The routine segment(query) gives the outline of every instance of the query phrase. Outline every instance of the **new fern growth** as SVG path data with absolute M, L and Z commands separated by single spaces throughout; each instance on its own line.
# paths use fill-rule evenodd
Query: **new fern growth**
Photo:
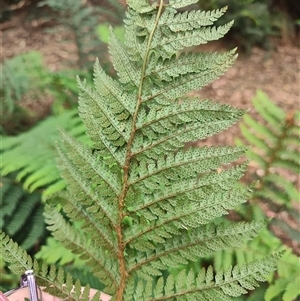
M 198 2 L 194 0 L 171 0 L 150 4 L 146 1 L 130 0 L 125 25 L 125 43 L 121 43 L 111 31 L 109 47 L 112 62 L 118 75 L 118 81 L 105 74 L 98 61 L 94 69 L 94 88 L 90 88 L 82 81 L 78 80 L 80 91 L 79 111 L 93 144 L 93 150 L 62 131 L 63 146 L 58 149 L 60 166 L 68 189 L 46 205 L 46 221 L 55 238 L 81 257 L 105 286 L 105 292 L 110 293 L 115 301 L 136 300 L 154 301 L 165 300 L 230 300 L 230 296 L 238 296 L 255 288 L 265 275 L 274 270 L 278 254 L 239 268 L 236 266 L 227 270 L 214 272 L 212 267 L 203 268 L 198 272 L 183 269 L 176 277 L 169 273 L 169 269 L 212 254 L 220 249 L 238 247 L 245 241 L 254 237 L 265 225 L 264 221 L 218 225 L 213 222 L 215 218 L 226 214 L 237 205 L 246 201 L 254 187 L 242 187 L 236 184 L 244 174 L 247 164 L 237 162 L 245 153 L 245 147 L 186 147 L 187 142 L 208 137 L 225 130 L 239 120 L 245 111 L 228 106 L 196 98 L 186 98 L 186 94 L 211 82 L 223 74 L 233 63 L 236 57 L 235 50 L 223 53 L 190 53 L 187 48 L 221 38 L 230 28 L 232 23 L 217 27 L 213 26 L 214 22 L 222 16 L 226 10 L 178 12 L 180 8 Z M 79 281 L 75 285 L 75 290 L 71 293 L 73 281 L 69 275 L 65 277 L 61 269 L 42 267 L 32 260 L 2 233 L 4 256 L 11 263 L 14 270 L 34 267 L 42 284 L 50 283 L 49 290 L 69 300 L 88 300 L 88 286 L 81 295 Z M 78 232 L 71 224 L 80 220 L 84 231 Z M 61 211 L 57 210 L 57 201 L 60 205 Z

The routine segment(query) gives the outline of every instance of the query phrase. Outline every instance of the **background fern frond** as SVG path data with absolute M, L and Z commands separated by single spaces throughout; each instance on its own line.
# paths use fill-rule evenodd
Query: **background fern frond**
M 298 146 L 291 142 L 300 138 L 299 131 L 299 122 L 297 119 L 298 112 L 294 112 L 286 113 L 275 105 L 263 92 L 259 91 L 253 100 L 253 104 L 262 119 L 258 121 L 248 116 L 244 118 L 244 125 L 242 125 L 242 133 L 247 142 L 255 142 L 256 148 L 248 151 L 249 157 L 252 158 L 261 170 L 259 179 L 260 183 L 257 190 L 254 195 L 255 198 L 265 203 L 277 213 L 279 218 L 281 209 L 290 212 L 290 208 L 294 208 L 295 203 L 299 201 L 299 191 L 296 187 L 295 182 L 299 176 L 300 160 L 300 150 Z M 276 217 L 273 222 L 276 223 Z
M 1 252 L 4 260 L 9 263 L 9 267 L 18 275 L 21 275 L 23 270 L 24 271 L 30 269 L 33 267 L 33 261 L 31 257 L 29 256 L 25 250 L 18 246 L 18 244 L 12 241 L 9 236 L 8 236 L 1 230 L 0 229 L 1 245 L 2 245 Z
M 58 127 L 66 130 L 72 135 L 88 143 L 88 139 L 83 136 L 85 128 L 78 117 L 75 111 L 69 111 L 57 117 L 50 117 L 34 128 L 27 132 L 15 137 L 2 137 L 1 149 L 2 153 L 2 159 L 1 174 L 6 175 L 12 172 L 17 172 L 16 177 L 18 181 L 22 180 L 24 184 L 24 188 L 32 192 L 40 188 L 48 187 L 44 192 L 44 197 L 54 190 L 63 188 L 64 184 L 58 184 L 61 180 L 55 161 L 55 145 L 58 134 Z M 54 183 L 56 185 L 51 187 Z
M 43 214 L 43 204 L 41 204 L 41 194 L 38 192 L 29 193 L 23 190 L 20 184 L 15 181 L 12 177 L 1 177 L 1 186 L 0 190 L 1 194 L 1 213 L 0 228 L 11 236 L 14 240 L 18 242 L 20 246 L 26 250 L 29 250 L 42 243 L 45 238 L 46 232 Z M 27 233 L 25 237 L 23 229 L 26 228 Z
M 254 193 L 251 207 L 245 205 L 240 213 L 245 219 L 269 216 L 273 218 L 269 228 L 271 232 L 263 231 L 255 241 L 247 244 L 247 249 L 239 255 L 234 256 L 229 251 L 226 262 L 234 260 L 243 261 L 248 256 L 252 260 L 267 253 L 282 248 L 281 243 L 274 235 L 280 238 L 288 251 L 278 263 L 278 274 L 269 280 L 270 284 L 266 291 L 265 300 L 274 300 L 278 299 L 294 300 L 298 295 L 295 291 L 291 291 L 293 280 L 299 278 L 299 269 L 293 267 L 299 260 L 299 217 L 298 203 L 299 199 L 299 189 L 297 183 L 299 177 L 300 151 L 298 143 L 299 139 L 299 111 L 287 113 L 277 106 L 260 90 L 252 102 L 260 115 L 256 117 L 244 116 L 244 122 L 242 126 L 243 141 L 253 142 L 256 147 L 248 151 L 253 165 L 259 168 L 258 172 L 251 177 L 261 181 Z M 242 144 L 240 139 L 237 144 Z M 296 255 L 291 254 L 292 250 Z

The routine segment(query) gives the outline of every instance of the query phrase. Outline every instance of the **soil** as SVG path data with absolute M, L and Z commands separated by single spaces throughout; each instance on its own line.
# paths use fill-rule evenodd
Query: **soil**
M 202 98 L 208 98 L 237 107 L 249 109 L 250 113 L 254 113 L 251 101 L 258 89 L 263 91 L 280 107 L 287 112 L 291 112 L 300 109 L 300 49 L 291 43 L 281 42 L 283 41 L 275 41 L 271 50 L 265 50 L 258 48 L 253 48 L 250 54 L 240 54 L 235 64 L 225 75 L 197 93 Z M 55 71 L 64 68 L 71 62 L 76 60 L 76 56 L 73 45 L 65 42 L 66 38 L 65 34 L 61 31 L 56 31 L 56 33 L 48 33 L 44 30 L 53 25 L 47 18 L 27 18 L 27 15 L 21 11 L 20 13 L 14 15 L 12 19 L 4 23 L 0 24 L 1 28 L 1 46 L 0 57 L 1 61 L 32 50 L 40 51 L 43 55 L 46 64 L 50 70 Z M 237 125 L 229 130 L 226 134 L 218 135 L 213 138 L 213 142 L 222 145 L 226 144 L 233 145 L 235 137 L 239 136 L 239 129 Z M 203 47 L 204 49 L 221 51 L 228 49 L 225 41 L 220 42 Z M 40 116 L 44 116 L 45 111 L 48 112 L 51 104 L 48 99 L 40 102 L 36 109 L 41 112 Z M 299 181 L 299 179 L 292 178 L 293 183 Z M 99 53 L 100 59 L 103 59 L 103 54 Z M 209 144 L 209 141 L 205 141 L 204 144 Z M 300 254 L 299 246 L 297 251 Z
M 287 112 L 300 109 L 300 49 L 291 43 L 283 43 L 277 40 L 273 45 L 272 50 L 265 50 L 258 48 L 253 48 L 250 54 L 241 53 L 233 67 L 222 77 L 206 87 L 197 93 L 202 98 L 208 98 L 237 107 L 248 109 L 252 112 L 253 110 L 251 100 L 258 89 L 263 91 L 278 105 Z M 14 14 L 14 16 L 10 21 L 0 24 L 1 36 L 0 61 L 34 50 L 40 51 L 43 55 L 45 63 L 51 71 L 55 71 L 74 65 L 77 57 L 74 45 L 70 42 L 66 42 L 67 38 L 66 33 L 60 30 L 54 33 L 50 33 L 45 30 L 54 24 L 47 18 L 29 18 L 22 10 L 19 14 Z M 225 41 L 209 44 L 202 47 L 206 50 L 215 51 L 222 51 L 229 50 Z M 221 143 L 225 143 L 232 144 L 235 137 L 239 131 L 235 126 L 227 135 L 223 135 L 219 137 Z M 36 110 L 42 110 L 41 103 Z M 99 53 L 99 58 L 103 57 L 103 53 Z M 48 107 L 49 103 L 44 104 Z

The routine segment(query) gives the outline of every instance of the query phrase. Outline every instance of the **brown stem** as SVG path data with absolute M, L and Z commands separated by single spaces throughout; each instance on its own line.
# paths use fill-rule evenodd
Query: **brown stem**
M 136 123 L 140 106 L 142 102 L 142 91 L 146 70 L 147 65 L 149 56 L 149 52 L 152 40 L 158 24 L 163 8 L 164 4 L 163 0 L 160 0 L 158 11 L 154 27 L 152 31 L 149 36 L 147 47 L 147 51 L 144 60 L 141 74 L 141 78 L 137 98 L 137 102 L 134 115 L 132 121 L 132 128 L 130 137 L 127 144 L 127 148 L 126 152 L 125 163 L 123 167 L 123 187 L 119 198 L 118 211 L 118 224 L 116 228 L 118 247 L 118 255 L 117 255 L 119 263 L 120 279 L 120 283 L 116 293 L 116 301 L 122 301 L 127 280 L 129 276 L 128 272 L 126 268 L 126 264 L 124 254 L 125 249 L 126 245 L 123 235 L 122 226 L 123 219 L 125 216 L 124 209 L 125 203 L 125 199 L 127 192 L 129 188 L 129 182 L 128 184 L 130 166 L 132 157 L 133 157 L 131 152 L 132 144 L 134 140 L 136 131 Z

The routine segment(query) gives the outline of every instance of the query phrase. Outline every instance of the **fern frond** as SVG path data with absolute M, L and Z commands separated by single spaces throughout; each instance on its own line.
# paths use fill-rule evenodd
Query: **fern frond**
M 44 208 L 41 206 L 38 207 L 30 218 L 32 222 L 32 227 L 30 228 L 27 226 L 26 238 L 22 241 L 21 247 L 26 250 L 27 250 L 35 244 L 36 244 L 37 240 L 41 238 L 45 235 L 45 228 L 44 223 L 43 212 Z
M 126 50 L 124 45 L 117 39 L 112 30 L 110 32 L 110 38 L 109 49 L 112 60 L 113 65 L 119 77 L 120 82 L 125 84 L 130 83 L 133 85 L 138 86 L 139 84 L 140 76 L 139 69 L 135 62 L 131 61 Z
M 21 248 L 14 242 L 0 229 L 1 245 L 2 245 L 1 250 L 1 254 L 6 262 L 11 263 L 10 268 L 19 276 L 21 272 L 25 270 L 31 269 L 33 267 L 33 263 L 32 258 L 28 255 L 26 251 Z
M 65 274 L 62 268 L 57 268 L 52 264 L 49 268 L 47 265 L 43 264 L 40 266 L 37 261 L 32 259 L 26 252 L 9 238 L 5 233 L 0 230 L 1 254 L 4 260 L 9 263 L 9 267 L 14 273 L 18 275 L 22 275 L 26 270 L 33 269 L 36 275 L 38 285 L 42 286 L 46 286 L 45 291 L 55 295 L 62 298 L 67 298 L 71 301 L 80 301 L 78 300 L 88 301 L 89 300 L 88 296 L 84 298 L 81 292 L 81 285 L 78 281 L 75 283 L 72 278 L 69 274 Z M 89 288 L 88 286 L 84 289 L 89 293 Z M 77 294 L 73 292 L 77 290 Z
M 23 194 L 23 193 L 22 189 L 18 189 L 13 184 L 11 179 L 2 177 L 4 178 L 1 178 L 1 200 L 3 200 L 1 206 L 1 211 L 2 213 L 0 217 L 1 219 L 1 228 L 3 227 L 4 223 L 4 217 L 7 216 L 11 216 L 14 211 L 18 205 L 18 203 Z M 5 201 L 8 200 L 10 201 Z
M 99 238 L 95 239 L 93 236 L 93 239 L 85 235 L 67 223 L 60 213 L 56 212 L 53 212 L 53 207 L 49 206 L 46 206 L 46 211 L 45 215 L 48 228 L 56 239 L 62 242 L 65 247 L 72 250 L 76 254 L 80 254 L 80 259 L 84 260 L 86 265 L 90 266 L 92 273 L 97 277 L 106 285 L 106 289 L 108 292 L 115 291 L 119 281 L 118 278 L 118 268 L 116 258 L 112 253 L 107 253 L 107 248 L 98 247 L 104 243 L 99 243 Z
M 1 206 L 1 211 L 0 228 L 12 237 L 26 250 L 30 249 L 44 238 L 45 232 L 45 226 L 43 216 L 43 206 L 41 203 L 41 197 L 40 193 L 36 192 L 30 194 L 23 189 L 20 184 L 15 182 L 12 177 L 5 177 L 1 178 L 1 189 L 0 187 L 1 194 L 0 196 L 2 201 Z M 23 231 L 25 227 L 27 231 Z
M 163 29 L 155 34 L 153 40 L 153 44 L 152 49 L 156 48 L 161 49 L 161 53 L 165 53 L 165 57 L 169 57 L 170 53 L 174 53 L 174 51 L 181 51 L 185 48 L 207 43 L 207 42 L 220 39 L 229 31 L 233 24 L 233 21 L 221 26 L 195 29 L 191 31 L 174 31 Z
M 249 157 L 258 163 L 262 169 L 264 176 L 261 180 L 260 188 L 257 192 L 256 195 L 272 202 L 290 205 L 293 200 L 299 199 L 299 192 L 291 182 L 285 179 L 285 175 L 281 174 L 283 169 L 293 174 L 299 175 L 300 165 L 299 159 L 300 155 L 299 148 L 296 141 L 299 141 L 299 130 L 298 132 L 299 125 L 297 119 L 297 112 L 293 112 L 286 114 L 279 108 L 262 92 L 259 90 L 253 102 L 256 109 L 264 119 L 260 122 L 248 116 L 244 118 L 244 123 L 241 127 L 242 133 L 246 141 L 255 145 L 256 149 L 249 151 Z
M 263 125 L 249 115 L 246 114 L 243 118 L 244 124 L 245 124 L 245 128 L 247 128 L 257 132 L 261 136 L 265 137 L 267 139 L 272 141 L 276 140 L 276 135 L 273 130 Z
M 179 265 L 188 263 L 187 259 L 195 261 L 200 257 L 205 257 L 219 250 L 234 247 L 238 247 L 242 245 L 246 238 L 250 239 L 256 236 L 258 232 L 265 226 L 265 222 L 254 222 L 249 224 L 242 223 L 228 226 L 220 225 L 217 227 L 210 224 L 209 226 L 201 226 L 189 231 L 183 229 L 180 236 L 166 239 L 161 246 L 156 245 L 153 252 L 149 252 L 149 248 L 146 243 L 146 247 L 147 253 L 138 253 L 136 261 L 130 262 L 129 269 L 130 272 L 141 268 L 144 273 L 152 275 L 159 275 L 162 273 L 158 270 L 164 270 L 170 267 L 174 267 Z M 144 250 L 143 241 L 140 241 L 137 248 L 143 252 Z M 153 239 L 156 243 L 161 243 L 161 241 L 156 241 Z
M 224 193 L 234 187 L 236 182 L 234 182 L 242 177 L 247 165 L 243 164 L 221 172 L 216 171 L 208 172 L 202 174 L 199 180 L 196 179 L 188 180 L 183 179 L 178 181 L 173 181 L 167 186 L 156 182 L 152 183 L 147 180 L 147 184 L 135 185 L 139 189 L 145 197 L 141 200 L 143 205 L 139 209 L 147 208 L 158 203 L 163 203 L 163 201 L 181 200 L 184 198 L 193 201 L 197 201 L 197 197 L 201 199 L 201 194 L 217 192 L 221 190 Z M 129 197 L 128 202 L 132 203 Z M 149 182 L 149 187 L 146 186 Z M 133 190 L 136 188 L 133 185 Z M 158 189 L 163 188 L 165 189 Z
M 297 278 L 283 278 L 279 279 L 272 285 L 268 288 L 265 295 L 265 299 L 266 301 L 270 301 L 275 297 L 282 295 L 282 300 L 285 301 L 291 301 L 296 300 L 296 297 L 299 296 L 297 283 L 299 283 L 299 277 L 295 277 Z
M 1 69 L 0 80 L 2 84 L 1 89 L 1 126 L 5 120 L 16 111 L 17 111 L 18 103 L 24 95 L 41 96 L 42 92 L 45 88 L 47 79 L 49 80 L 46 68 L 43 63 L 43 59 L 41 53 L 35 51 L 31 51 L 22 55 L 18 55 L 11 59 L 4 60 L 3 65 L 1 62 Z
M 269 149 L 267 142 L 263 139 L 259 137 L 253 135 L 253 134 L 249 129 L 249 128 L 244 125 L 241 125 L 240 128 L 242 134 L 248 142 L 255 146 L 255 147 L 260 149 L 266 151 Z
M 173 100 L 177 98 L 183 97 L 185 94 L 201 88 L 207 85 L 217 79 L 227 71 L 233 64 L 237 56 L 236 56 L 233 51 L 226 53 L 228 54 L 217 58 L 215 62 L 211 62 L 211 70 L 208 66 L 206 70 L 200 70 L 196 67 L 191 70 L 193 71 L 186 72 L 185 67 L 176 70 L 177 78 L 172 75 L 172 81 L 170 81 L 170 77 L 164 78 L 168 79 L 159 84 L 154 86 L 154 89 L 152 89 L 152 96 L 146 97 L 144 101 L 148 101 L 154 98 L 159 98 L 155 100 L 162 102 L 164 99 L 169 100 Z M 157 84 L 156 78 L 161 76 L 165 76 L 164 73 L 160 74 L 159 72 L 155 73 L 155 70 L 148 70 L 154 72 L 155 76 L 152 81 Z M 175 57 L 171 57 L 169 63 L 170 67 L 166 66 L 169 70 L 174 63 Z M 146 85 L 145 89 L 146 95 L 150 92 L 149 90 Z M 193 59 L 193 60 L 197 67 L 197 60 Z
M 285 195 L 286 193 L 287 202 L 284 202 L 287 206 L 288 207 L 292 206 L 292 203 L 297 201 L 299 197 L 299 192 L 293 183 L 282 176 L 274 173 L 275 174 L 269 174 L 263 179 L 266 181 L 268 188 L 270 185 L 270 189 L 273 189 L 274 192 L 280 192 L 278 191 L 284 192 Z M 274 184 L 272 183 L 277 183 L 277 187 L 271 186 Z M 276 203 L 277 199 L 276 198 L 272 198 Z M 263 191 L 259 191 L 256 193 L 260 194 Z
M 24 188 L 32 192 L 38 188 L 42 188 L 54 184 L 60 180 L 59 172 L 55 163 L 55 144 L 58 137 L 58 127 L 74 133 L 76 138 L 82 139 L 87 142 L 87 138 L 82 136 L 85 130 L 74 110 L 63 114 L 57 117 L 50 117 L 31 130 L 15 137 L 2 137 L 1 142 L 2 159 L 1 174 L 6 175 L 12 172 L 17 172 L 16 179 L 24 182 Z M 80 129 L 76 134 L 75 128 Z
M 192 54 L 185 48 L 219 38 L 228 31 L 232 23 L 217 27 L 210 25 L 224 13 L 225 9 L 203 13 L 180 13 L 175 9 L 197 2 L 190 0 L 164 2 L 128 0 L 129 9 L 125 23 L 126 37 L 123 45 L 112 33 L 109 45 L 113 63 L 119 77 L 116 81 L 106 74 L 97 61 L 94 70 L 94 88 L 88 87 L 85 82 L 78 81 L 80 93 L 79 110 L 93 144 L 92 149 L 62 131 L 62 143 L 58 146 L 59 162 L 67 189 L 53 198 L 54 206 L 47 207 L 46 217 L 54 236 L 83 260 L 106 286 L 104 290 L 112 294 L 115 301 L 134 300 L 144 301 L 165 300 L 229 300 L 229 296 L 239 296 L 256 287 L 259 281 L 265 281 L 263 275 L 273 272 L 278 254 L 250 264 L 214 274 L 211 267 L 196 274 L 192 271 L 182 271 L 176 276 L 170 274 L 169 267 L 185 265 L 190 261 L 195 262 L 222 249 L 239 247 L 242 242 L 254 238 L 265 222 L 255 222 L 215 226 L 215 218 L 220 217 L 248 199 L 253 187 L 238 185 L 246 170 L 247 164 L 243 157 L 246 149 L 242 147 L 187 147 L 186 143 L 209 137 L 226 129 L 238 121 L 245 111 L 227 105 L 215 104 L 211 100 L 189 99 L 186 94 L 196 89 L 200 89 L 220 76 L 231 66 L 236 58 L 235 49 L 223 54 Z M 53 281 L 56 269 L 39 273 Z M 59 275 L 59 282 L 65 281 L 69 291 L 73 282 Z M 80 298 L 78 285 L 72 297 Z M 79 234 L 73 224 L 80 224 Z
M 140 243 L 145 241 L 146 238 L 150 241 L 162 242 L 171 235 L 181 235 L 180 229 L 188 229 L 198 227 L 203 224 L 207 224 L 217 217 L 227 214 L 229 209 L 232 209 L 239 204 L 244 203 L 250 195 L 250 189 L 244 188 L 240 190 L 230 190 L 227 192 L 217 192 L 205 191 L 198 193 L 188 193 L 187 198 L 192 202 L 189 205 L 185 203 L 186 198 L 178 196 L 167 203 L 159 203 L 155 206 L 143 206 L 134 210 L 129 207 L 130 211 L 136 212 L 136 214 L 131 214 L 132 224 L 125 232 L 126 242 L 131 243 L 138 248 L 140 248 Z M 149 221 L 142 229 L 139 225 L 144 222 L 140 215 L 146 217 Z
M 122 45 L 111 32 L 110 52 L 114 66 L 118 73 L 119 82 L 106 75 L 97 61 L 94 69 L 95 89 L 88 88 L 84 82 L 79 82 L 81 92 L 79 106 L 80 115 L 86 124 L 88 133 L 94 143 L 95 153 L 63 133 L 64 144 L 59 150 L 63 176 L 68 184 L 68 194 L 60 200 L 63 210 L 72 221 L 83 220 L 83 229 L 93 229 L 91 238 L 118 262 L 118 266 L 104 265 L 98 251 L 87 250 L 91 266 L 98 260 L 104 271 L 99 277 L 107 283 L 110 293 L 115 291 L 119 301 L 127 283 L 134 274 L 147 279 L 152 276 L 158 276 L 170 266 L 187 263 L 187 258 L 194 261 L 201 256 L 206 256 L 220 249 L 240 245 L 241 241 L 254 237 L 263 224 L 246 226 L 242 225 L 225 229 L 212 227 L 212 220 L 225 214 L 237 205 L 246 201 L 252 188 L 236 188 L 236 181 L 243 176 L 247 164 L 238 165 L 233 163 L 244 155 L 245 147 L 234 148 L 223 147 L 184 150 L 185 142 L 205 138 L 232 126 L 246 112 L 226 105 L 216 104 L 209 100 L 189 99 L 183 98 L 186 93 L 202 87 L 224 73 L 236 59 L 235 50 L 221 54 L 187 54 L 177 55 L 177 51 L 194 43 L 194 39 L 201 31 L 203 39 L 218 38 L 230 25 L 214 29 L 204 27 L 196 28 L 189 32 L 183 28 L 181 32 L 171 32 L 161 15 L 174 13 L 174 8 L 167 6 L 157 8 L 133 1 L 128 5 L 135 9 L 128 11 L 126 23 L 126 42 Z M 138 282 L 134 296 L 138 298 L 151 296 L 151 285 L 146 286 L 146 296 L 142 282 Z M 58 239 L 62 240 L 65 233 L 55 226 Z M 193 22 L 194 14 L 181 17 Z M 216 18 L 221 11 L 210 12 L 212 18 Z M 222 240 L 221 236 L 226 236 L 227 240 Z M 76 251 L 78 246 L 71 245 Z M 237 237 L 237 231 L 242 237 Z
M 172 275 L 169 275 L 165 281 L 161 276 L 157 281 L 157 287 L 155 296 L 152 298 L 149 282 L 147 281 L 139 281 L 134 288 L 135 295 L 134 296 L 143 300 L 151 301 L 174 300 L 222 300 L 227 301 L 232 300 L 227 296 L 237 297 L 247 293 L 247 291 L 255 289 L 259 284 L 258 282 L 265 278 L 264 276 L 275 270 L 276 262 L 280 256 L 280 253 L 269 257 L 263 260 L 240 267 L 236 266 L 230 268 L 225 272 L 220 272 L 214 273 L 211 266 L 206 269 L 202 268 L 200 273 L 196 274 L 191 270 L 187 272 L 183 269 L 176 278 Z M 125 301 L 130 300 L 129 295 L 125 294 Z
M 19 203 L 18 209 L 13 218 L 6 226 L 7 232 L 11 235 L 15 234 L 22 227 L 24 227 L 24 224 L 27 219 L 32 216 L 32 212 L 34 207 L 35 206 L 40 202 L 40 198 L 39 195 L 33 195 L 35 196 L 28 201 L 20 204 Z
M 38 260 L 42 260 L 48 263 L 49 264 L 56 264 L 60 266 L 64 266 L 67 264 L 68 266 L 71 262 L 75 266 L 81 268 L 84 264 L 84 262 L 80 259 L 78 254 L 74 254 L 68 249 L 67 249 L 59 242 L 52 237 L 48 237 L 45 245 L 43 245 L 39 251 L 35 254 L 35 258 Z M 55 250 L 55 252 L 52 251 Z
M 168 108 L 156 113 L 150 110 L 148 116 L 142 110 L 140 119 L 138 119 L 137 130 L 136 134 L 137 138 L 133 143 L 133 151 L 135 155 L 141 154 L 148 157 L 157 158 L 166 151 L 175 151 L 183 147 L 187 142 L 208 137 L 228 128 L 236 122 L 244 114 L 244 110 L 239 110 L 226 106 L 218 105 L 214 105 L 209 101 L 205 101 L 198 103 L 184 105 L 170 104 Z M 177 110 L 178 115 L 174 116 Z
M 298 285 L 300 281 L 300 275 L 297 276 L 299 277 L 291 279 L 291 282 L 288 283 L 286 287 L 285 291 L 283 295 L 283 301 L 292 301 L 299 297 L 300 293 L 298 289 L 299 287 Z
M 82 166 L 82 169 L 78 170 L 86 180 L 93 178 L 94 185 L 101 186 L 105 186 L 108 190 L 107 195 L 118 195 L 120 192 L 121 183 L 118 180 L 120 179 L 112 172 L 115 170 L 110 170 L 105 162 L 100 161 L 97 157 L 92 155 L 90 148 L 89 148 L 83 144 L 78 142 L 72 138 L 66 133 L 62 131 L 62 139 L 63 137 L 65 151 L 68 152 L 68 157 L 70 163 L 72 162 L 74 166 Z M 69 154 L 70 150 L 72 150 L 72 154 Z M 88 167 L 91 166 L 91 168 Z
M 244 212 L 245 218 L 249 218 L 249 215 L 255 216 L 255 211 L 261 211 L 261 214 L 272 211 L 275 217 L 271 224 L 270 230 L 277 236 L 279 232 L 284 244 L 292 248 L 299 243 L 299 232 L 297 228 L 299 217 L 299 212 L 295 209 L 295 204 L 299 199 L 299 190 L 293 179 L 299 178 L 300 157 L 299 144 L 299 111 L 296 111 L 287 113 L 276 106 L 263 92 L 259 91 L 253 101 L 254 106 L 261 116 L 259 121 L 251 117 L 245 117 L 242 132 L 244 137 L 247 142 L 255 142 L 257 148 L 247 152 L 250 158 L 258 164 L 261 169 L 259 176 L 260 183 L 257 190 L 254 192 L 255 204 Z M 294 300 L 295 296 L 288 288 L 289 284 L 299 277 L 299 269 L 295 270 L 293 266 L 299 261 L 299 258 L 290 254 L 286 254 L 278 264 L 278 279 L 276 278 L 269 280 L 270 285 L 266 291 L 265 300 L 272 300 L 276 297 L 282 300 Z M 258 238 L 261 242 L 253 252 L 248 250 L 254 246 L 251 242 L 247 247 L 247 254 L 252 254 L 253 258 L 256 257 L 255 253 L 257 249 L 264 253 L 269 253 L 280 247 L 280 240 L 274 243 L 274 238 L 270 232 L 267 237 L 260 234 Z M 262 203 L 267 206 L 267 210 L 262 211 L 258 205 Z M 245 255 L 244 252 L 239 260 Z M 294 284 L 289 285 L 293 288 Z M 281 216 L 285 216 L 284 220 Z M 289 253 L 292 249 L 288 249 Z M 297 252 L 295 247 L 294 251 Z
M 223 65 L 223 62 L 229 61 L 235 57 L 235 48 L 234 50 L 226 52 L 222 54 L 212 53 L 183 53 L 175 60 L 171 58 L 169 59 L 165 59 L 159 58 L 154 55 L 151 56 L 149 62 L 147 69 L 147 74 L 152 74 L 154 77 L 154 81 L 157 85 L 161 85 L 160 81 L 172 81 L 173 79 L 183 75 L 191 74 L 197 72 L 201 72 L 202 76 L 208 78 L 208 74 L 212 74 L 214 72 L 218 69 L 222 72 L 220 66 Z
M 91 237 L 94 239 L 102 238 L 98 243 L 102 245 L 102 244 L 110 246 L 111 251 L 116 249 L 115 242 L 116 238 L 114 236 L 110 225 L 106 215 L 94 204 L 90 203 L 89 206 L 83 206 L 80 202 L 80 195 L 74 196 L 74 203 L 69 201 L 68 199 L 64 198 L 59 199 L 60 203 L 64 205 L 64 210 L 67 215 L 75 221 L 84 221 L 84 227 L 88 229 L 94 229 L 94 235 Z M 81 196 L 85 195 L 81 191 Z
M 182 13 L 179 13 L 175 10 L 171 10 L 165 13 L 160 20 L 159 24 L 162 26 L 166 26 L 174 32 L 191 30 L 199 28 L 206 26 L 213 25 L 215 21 L 216 21 L 227 11 L 227 7 L 219 9 L 210 11 L 197 11 L 193 10 L 189 12 L 186 11 Z M 178 4 L 182 5 L 182 1 L 178 1 Z M 197 0 L 192 2 L 198 2 Z M 175 8 L 173 4 L 174 9 Z
M 153 161 L 145 162 L 145 166 L 140 165 L 133 169 L 137 172 L 130 175 L 129 182 L 133 185 L 141 181 L 144 181 L 153 176 L 159 184 L 160 180 L 164 182 L 168 179 L 179 179 L 181 178 L 186 179 L 196 177 L 199 173 L 203 173 L 212 170 L 216 170 L 223 165 L 229 164 L 241 157 L 245 154 L 246 148 L 240 147 L 233 148 L 233 147 L 205 147 L 201 148 L 190 148 L 185 151 L 181 150 L 173 154 L 168 154 L 164 157 L 160 157 L 158 161 Z
M 72 156 L 70 159 L 62 149 L 59 150 L 60 160 L 60 164 L 63 164 L 64 168 L 62 174 L 69 185 L 68 188 L 73 197 L 73 201 L 69 200 L 70 199 L 61 200 L 65 205 L 65 211 L 72 219 L 80 221 L 82 218 L 93 229 L 98 229 L 100 235 L 112 248 L 115 244 L 115 238 L 112 232 L 116 224 L 117 217 L 116 198 L 115 192 L 111 195 L 113 191 L 110 185 L 109 185 L 100 177 L 95 176 L 89 169 L 88 165 L 81 165 L 85 168 L 81 172 L 77 170 L 75 163 L 76 163 L 83 158 Z M 95 162 L 91 165 L 95 167 L 99 165 Z M 103 170 L 96 168 L 100 173 L 106 169 Z M 89 153 L 85 154 L 91 158 Z M 96 162 L 101 162 L 99 158 Z M 67 142 L 64 146 L 68 147 Z M 92 183 L 87 180 L 90 178 Z M 110 170 L 107 174 L 109 175 Z
M 285 113 L 278 107 L 268 98 L 266 94 L 261 91 L 257 91 L 256 95 L 253 99 L 253 104 L 255 108 L 262 118 L 268 122 L 271 126 L 274 132 L 274 130 L 279 130 L 280 133 L 280 125 L 282 120 L 284 119 Z

